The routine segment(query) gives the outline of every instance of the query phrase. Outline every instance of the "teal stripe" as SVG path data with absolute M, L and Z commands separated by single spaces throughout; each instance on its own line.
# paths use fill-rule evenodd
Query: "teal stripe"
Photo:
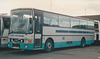
M 54 44 L 54 48 L 59 48 L 66 47 L 77 46 L 81 45 L 81 41 L 72 41 L 72 44 L 67 44 L 67 42 L 55 42 Z M 34 44 L 30 43 L 32 44 L 28 43 L 18 43 L 16 44 L 20 44 L 20 48 L 18 49 L 25 49 L 30 50 L 34 50 Z M 91 44 L 95 41 L 93 40 L 87 40 L 86 42 L 87 46 L 89 44 Z M 36 49 L 39 50 L 43 50 L 45 48 L 45 44 L 43 42 L 42 44 L 42 48 L 40 49 Z M 7 47 L 12 48 L 13 44 L 12 42 L 8 42 L 9 46 Z M 24 46 L 27 45 L 27 48 Z
M 20 43 L 20 49 L 22 49 L 33 50 L 34 46 L 33 44 L 29 43 Z M 25 47 L 26 45 L 27 47 L 28 48 Z
M 34 50 L 34 44 L 32 43 L 17 43 L 15 44 L 20 44 L 19 50 L 20 49 L 25 49 L 30 50 Z M 13 48 L 13 43 L 12 42 L 8 42 L 9 46 L 7 47 L 12 48 Z M 44 47 L 44 43 L 43 42 L 42 47 L 41 49 L 36 49 L 39 50 L 43 50 L 45 46 Z M 27 44 L 27 48 L 25 47 Z
M 8 42 L 8 43 L 9 46 L 7 47 L 12 48 L 12 44 L 14 44 L 12 42 Z
M 81 44 L 81 41 L 72 41 L 72 44 L 67 44 L 67 42 L 55 42 L 54 44 L 54 48 L 58 48 L 65 47 L 78 46 L 82 45 Z M 86 43 L 86 45 L 91 44 L 95 41 L 93 40 L 87 40 Z
M 94 40 L 88 40 L 87 39 L 86 44 L 90 44 L 94 42 Z
M 81 45 L 81 41 L 72 41 L 72 44 L 67 44 L 67 42 L 55 42 L 54 44 L 54 48 L 58 48 L 65 47 L 76 46 Z

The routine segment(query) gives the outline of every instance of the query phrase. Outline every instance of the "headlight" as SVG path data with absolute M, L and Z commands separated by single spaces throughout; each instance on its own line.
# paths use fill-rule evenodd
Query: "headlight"
M 10 39 L 10 42 L 13 42 L 13 39 Z
M 20 39 L 20 42 L 23 43 L 24 41 L 24 39 Z
M 8 46 L 10 46 L 9 43 Z
M 26 48 L 29 46 L 25 45 L 25 49 Z

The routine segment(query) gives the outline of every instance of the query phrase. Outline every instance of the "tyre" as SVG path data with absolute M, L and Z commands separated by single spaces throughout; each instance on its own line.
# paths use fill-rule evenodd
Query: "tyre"
M 81 46 L 83 49 L 86 45 L 86 43 L 85 38 L 82 38 L 81 42 Z
M 49 52 L 53 50 L 53 44 L 52 40 L 47 40 L 45 44 L 45 52 Z

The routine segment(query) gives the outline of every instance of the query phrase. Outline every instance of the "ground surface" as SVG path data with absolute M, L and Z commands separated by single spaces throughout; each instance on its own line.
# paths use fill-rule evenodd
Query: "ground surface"
M 45 53 L 44 51 L 31 51 L 17 50 L 9 49 L 5 48 L 7 49 L 2 48 L 2 50 L 0 47 L 0 59 L 100 59 L 100 46 L 87 46 L 89 47 L 82 48 L 78 47 L 64 48 L 56 49 L 53 51 L 49 53 Z

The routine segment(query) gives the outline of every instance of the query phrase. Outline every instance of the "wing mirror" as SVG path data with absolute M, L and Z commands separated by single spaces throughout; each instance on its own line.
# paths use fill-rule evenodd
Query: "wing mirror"
M 31 23 L 32 25 L 32 21 L 33 21 L 31 17 L 29 20 L 30 25 Z

